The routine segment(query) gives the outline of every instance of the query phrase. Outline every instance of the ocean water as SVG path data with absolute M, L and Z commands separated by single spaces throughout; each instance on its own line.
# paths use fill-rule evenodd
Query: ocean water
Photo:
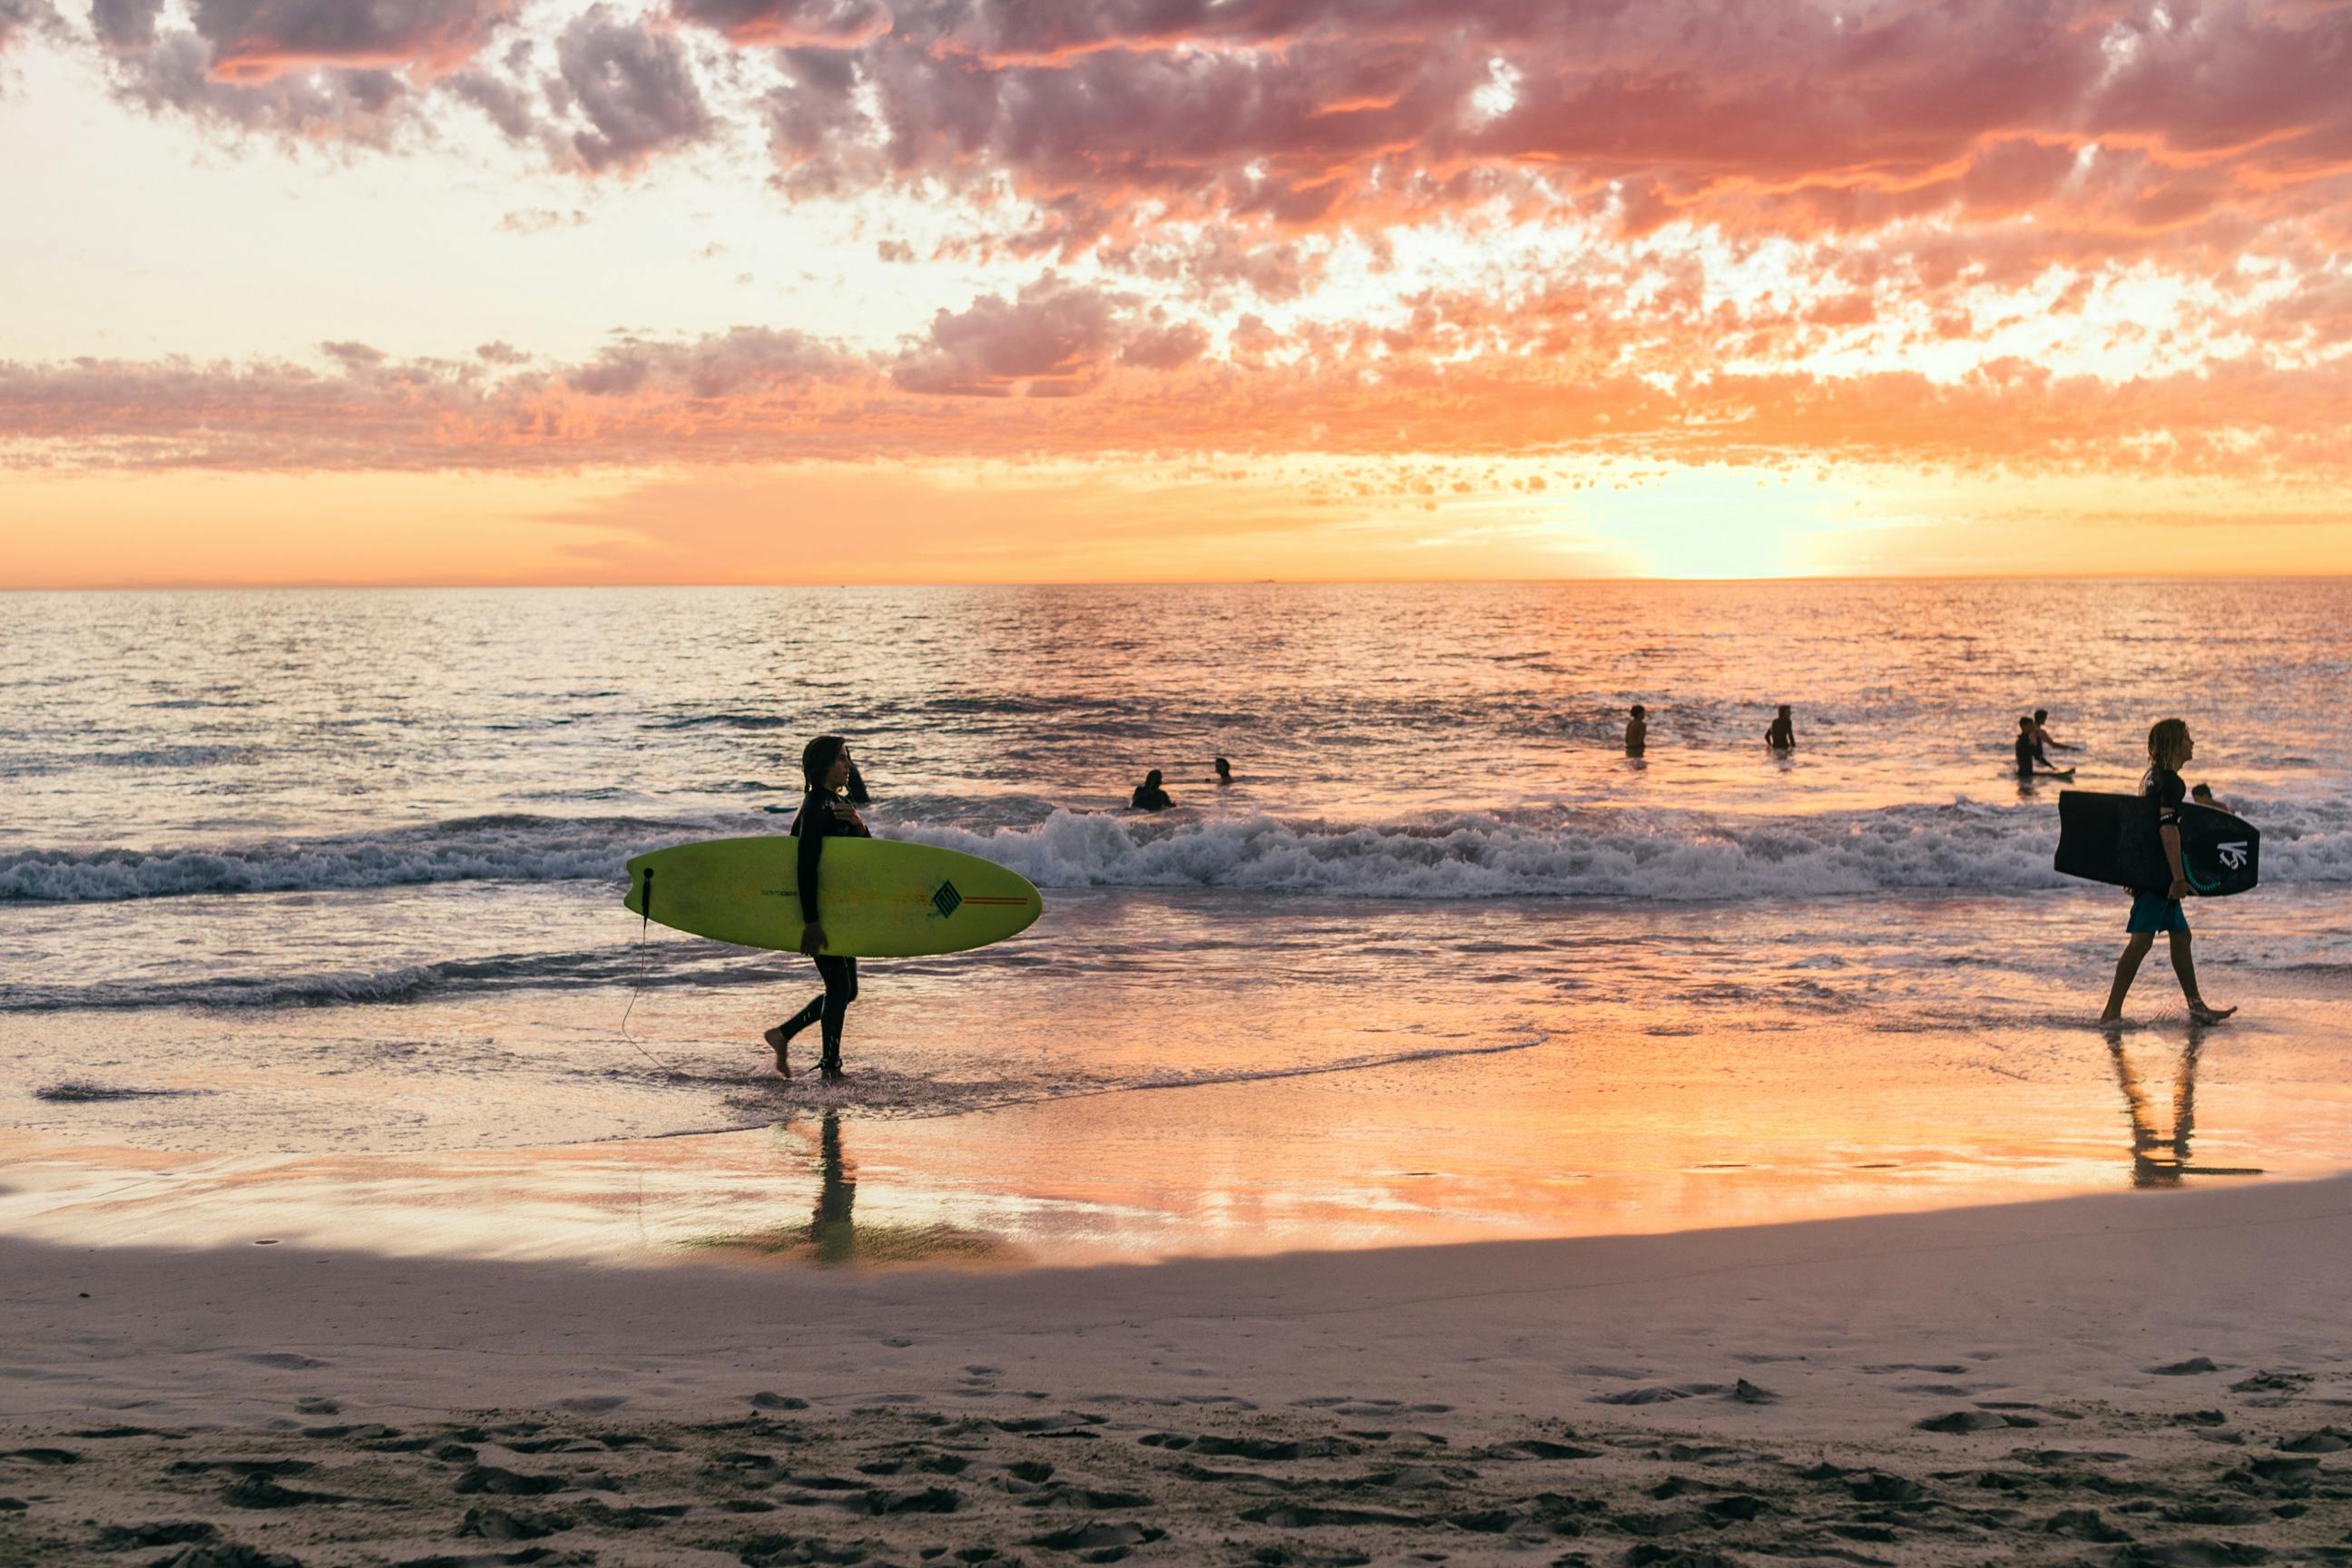
M 2352 993 L 2352 582 L 2219 582 L 12 594 L 0 689 L 0 1225 L 88 1237 L 238 1238 L 254 1226 L 404 1246 L 616 1250 L 759 1244 L 852 1175 L 881 1257 L 1133 1255 L 1676 1226 L 2334 1170 L 2352 1127 L 2344 1003 Z M 806 962 L 644 928 L 619 907 L 625 858 L 668 842 L 785 830 L 805 739 L 846 734 L 874 792 L 874 830 L 988 855 L 1038 882 L 1048 910 L 1024 938 L 971 955 L 867 965 L 841 1086 L 775 1078 L 756 1035 L 814 990 Z M 2263 889 L 2192 909 L 2208 996 L 2245 1010 L 2221 1029 L 2191 1028 L 2160 953 L 2143 973 L 2122 1035 L 2091 1028 L 2121 936 L 2123 896 L 2054 875 L 2055 787 L 2011 776 L 2016 715 L 2042 706 L 2088 788 L 2135 788 L 2153 719 L 2188 719 L 2200 779 L 2264 831 Z M 1759 742 L 1776 702 L 1793 704 L 1801 748 L 1778 760 Z M 1180 803 L 1157 817 L 1123 809 L 1151 766 Z M 1630 702 L 1650 708 L 1649 756 L 1627 760 L 1618 740 Z

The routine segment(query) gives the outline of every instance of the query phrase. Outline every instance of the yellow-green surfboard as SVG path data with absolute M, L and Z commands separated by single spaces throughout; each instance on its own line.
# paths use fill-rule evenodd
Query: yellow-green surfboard
M 975 856 L 913 843 L 836 837 L 824 843 L 819 876 L 820 909 L 829 954 L 865 957 L 914 956 L 966 951 L 1011 937 L 1033 924 L 1043 910 L 1036 888 L 1017 873 Z M 771 835 L 680 845 L 635 857 L 625 863 L 629 874 L 628 910 L 675 929 L 745 946 L 797 951 L 803 930 L 797 879 L 797 838 Z

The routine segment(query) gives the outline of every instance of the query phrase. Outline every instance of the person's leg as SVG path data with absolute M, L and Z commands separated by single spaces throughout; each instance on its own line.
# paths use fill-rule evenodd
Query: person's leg
M 795 1015 L 782 1023 L 765 1031 L 762 1037 L 775 1052 L 776 1068 L 779 1073 L 789 1075 L 788 1043 L 799 1033 L 817 1021 L 823 1014 L 826 998 L 820 993 Z
M 820 1064 L 821 1070 L 836 1073 L 841 1068 L 840 1047 L 846 1010 L 857 993 L 855 959 L 821 954 L 815 959 L 826 986 L 823 1014 L 823 1053 Z
M 2226 1017 L 2235 1011 L 2235 1007 L 2217 1008 L 2210 1006 L 2202 999 L 2193 963 L 2190 933 L 2184 921 L 2168 934 L 2171 960 L 2191 1016 L 2200 1022 L 2214 1022 Z
M 2126 945 L 2118 960 L 2113 984 L 2102 1021 L 2114 1021 L 2121 1018 L 2124 1001 L 2143 960 L 2152 946 L 2153 932 L 2133 932 L 2127 938 Z

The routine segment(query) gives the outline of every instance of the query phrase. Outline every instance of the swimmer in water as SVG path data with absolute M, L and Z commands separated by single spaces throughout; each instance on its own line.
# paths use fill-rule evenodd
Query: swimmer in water
M 1630 757 L 1642 757 L 1644 753 L 1646 740 L 1646 709 L 1643 704 L 1637 703 L 1630 708 L 1630 718 L 1625 729 L 1623 741 L 1625 754 Z
M 1154 769 L 1150 771 L 1142 783 L 1137 786 L 1131 797 L 1130 805 L 1132 809 L 1158 812 L 1168 808 L 1175 803 L 1163 787 L 1161 770 Z
M 1778 708 L 1778 715 L 1768 730 L 1765 739 L 1768 747 L 1778 752 L 1793 751 L 1796 745 L 1790 705 L 1783 704 Z
M 1214 782 L 1221 786 L 1228 786 L 1234 783 L 1229 760 L 1222 755 L 1213 759 L 1213 764 L 1215 775 Z

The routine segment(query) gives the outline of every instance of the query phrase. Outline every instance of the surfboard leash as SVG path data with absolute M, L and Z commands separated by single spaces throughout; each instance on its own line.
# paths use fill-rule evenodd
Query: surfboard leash
M 645 870 L 641 896 L 641 928 L 639 941 L 635 946 L 636 973 L 628 1003 L 619 1026 L 619 1035 L 650 1062 L 672 1075 L 677 1075 L 680 1069 L 653 1055 L 628 1032 L 628 1022 L 646 980 L 646 944 L 649 933 L 650 911 L 653 897 L 653 868 L 649 867 Z

